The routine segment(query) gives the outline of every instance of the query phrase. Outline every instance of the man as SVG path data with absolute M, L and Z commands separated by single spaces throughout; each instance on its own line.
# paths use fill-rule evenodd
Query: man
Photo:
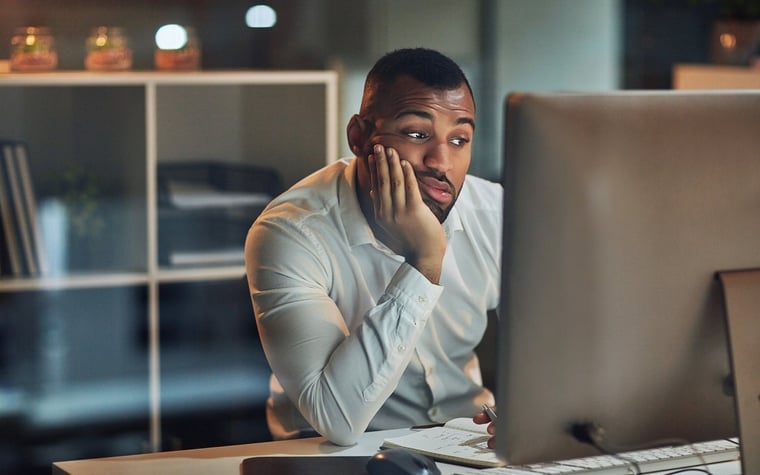
M 273 372 L 266 417 L 274 439 L 297 437 L 312 429 L 339 445 L 353 444 L 364 431 L 439 422 L 479 413 L 483 404 L 493 404 L 493 394 L 482 386 L 479 363 L 473 351 L 486 329 L 486 311 L 497 306 L 500 280 L 501 186 L 467 175 L 475 126 L 475 106 L 471 88 L 460 68 L 450 59 L 435 51 L 417 48 L 394 51 L 380 59 L 367 76 L 360 113 L 349 120 L 346 137 L 356 158 L 340 160 L 309 176 L 270 203 L 248 232 L 245 250 L 249 288 L 262 344 Z

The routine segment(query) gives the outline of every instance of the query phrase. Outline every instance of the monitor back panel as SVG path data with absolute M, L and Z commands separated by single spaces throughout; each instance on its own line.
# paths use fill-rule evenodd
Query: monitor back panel
M 604 427 L 607 442 L 622 449 L 671 437 L 697 441 L 738 435 L 729 381 L 730 369 L 721 293 L 715 271 L 760 266 L 760 92 L 686 92 L 662 91 L 585 94 L 512 94 L 507 102 L 505 127 L 505 217 L 504 270 L 501 314 L 498 401 L 499 407 L 498 450 L 511 464 L 545 461 L 599 453 L 569 436 L 566 429 L 574 422 L 592 421 Z

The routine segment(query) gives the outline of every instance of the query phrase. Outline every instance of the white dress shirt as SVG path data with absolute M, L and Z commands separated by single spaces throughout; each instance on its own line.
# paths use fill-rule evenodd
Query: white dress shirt
M 246 244 L 246 264 L 254 311 L 264 350 L 273 372 L 267 409 L 268 424 L 275 439 L 293 437 L 311 428 L 341 446 L 353 443 L 366 430 L 395 428 L 471 416 L 480 411 L 483 403 L 493 404 L 493 394 L 482 386 L 479 362 L 472 349 L 479 343 L 487 325 L 487 311 L 497 307 L 499 297 L 502 208 L 502 186 L 468 175 L 459 197 L 443 226 L 448 241 L 439 285 L 435 285 L 375 238 L 361 210 L 356 194 L 355 159 L 343 159 L 310 176 L 274 200 L 252 225 Z

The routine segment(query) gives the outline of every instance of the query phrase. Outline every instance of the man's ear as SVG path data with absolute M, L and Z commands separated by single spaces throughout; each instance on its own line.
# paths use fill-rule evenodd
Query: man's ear
M 347 137 L 348 143 L 352 152 L 355 156 L 359 156 L 363 155 L 366 148 L 365 146 L 371 132 L 370 127 L 370 123 L 359 116 L 360 115 L 354 114 L 350 119 L 347 125 Z

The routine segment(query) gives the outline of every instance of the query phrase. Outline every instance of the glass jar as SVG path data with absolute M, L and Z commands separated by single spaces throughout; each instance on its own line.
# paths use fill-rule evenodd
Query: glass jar
M 124 33 L 123 28 L 110 26 L 100 26 L 93 29 L 90 35 L 85 41 L 86 46 L 85 67 L 88 70 L 105 71 L 115 71 L 132 69 L 132 52 L 129 46 L 128 39 Z
M 195 70 L 200 69 L 201 55 L 200 42 L 194 28 L 188 26 L 172 25 L 165 25 L 156 32 L 156 40 L 157 48 L 154 54 L 154 62 L 156 69 L 163 70 Z
M 17 28 L 11 40 L 11 50 L 10 67 L 11 71 L 27 72 L 44 71 L 49 71 L 57 68 L 58 58 L 53 35 L 48 27 L 28 26 L 27 27 Z

